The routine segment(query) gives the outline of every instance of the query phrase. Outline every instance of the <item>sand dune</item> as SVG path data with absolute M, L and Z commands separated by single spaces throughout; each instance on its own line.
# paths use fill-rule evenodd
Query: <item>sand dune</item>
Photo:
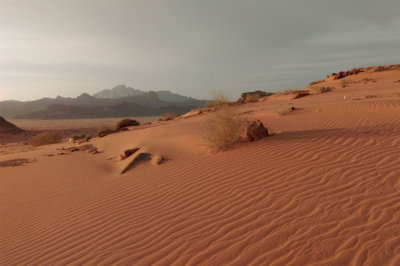
M 59 149 L 76 145 L 64 143 L 0 155 L 0 161 L 22 158 L 38 160 L 21 166 L 0 168 L 0 261 L 2 265 L 72 264 L 207 265 L 309 265 L 400 265 L 400 94 L 400 70 L 383 72 L 363 73 L 346 78 L 356 82 L 342 89 L 339 80 L 326 80 L 323 84 L 336 87 L 333 92 L 296 99 L 274 97 L 255 103 L 244 104 L 239 107 L 244 116 L 261 119 L 274 135 L 255 142 L 239 145 L 228 151 L 212 154 L 203 143 L 202 133 L 208 114 L 143 126 L 91 141 L 102 153 L 90 154 L 82 151 L 58 155 Z M 139 147 L 141 151 L 164 155 L 168 160 L 162 164 L 142 163 L 121 176 L 120 171 L 129 162 L 118 158 L 125 149 Z M 284 116 L 277 115 L 274 110 L 285 103 L 296 107 L 296 111 Z M 367 77 L 377 81 L 364 84 L 361 80 Z M 366 94 L 377 97 L 362 99 Z

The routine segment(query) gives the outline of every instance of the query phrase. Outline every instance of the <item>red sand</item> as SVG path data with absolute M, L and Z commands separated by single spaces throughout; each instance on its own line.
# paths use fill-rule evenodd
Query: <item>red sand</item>
M 27 265 L 48 264 L 94 264 L 223 265 L 227 264 L 246 265 L 302 265 L 307 264 L 330 265 L 400 265 L 400 81 L 400 70 L 372 73 L 363 73 L 345 78 L 356 82 L 343 89 L 339 80 L 329 80 L 320 85 L 336 86 L 333 92 L 291 100 L 286 97 L 272 97 L 264 101 L 239 106 L 248 118 L 259 118 L 275 135 L 259 141 L 240 145 L 225 152 L 211 154 L 204 145 L 202 134 L 208 114 L 136 128 L 91 141 L 102 153 L 92 155 L 81 151 L 58 156 L 61 147 L 70 147 L 76 144 L 63 143 L 34 148 L 23 146 L 0 155 L 0 161 L 22 158 L 38 160 L 22 166 L 0 168 L 0 261 L 2 265 L 19 264 Z M 143 163 L 122 175 L 118 174 L 128 161 L 119 161 L 119 156 L 126 148 L 141 147 L 143 151 L 164 155 L 168 160 L 162 164 Z M 281 117 L 274 112 L 278 107 L 290 103 L 299 110 Z M 377 82 L 360 83 L 365 76 Z

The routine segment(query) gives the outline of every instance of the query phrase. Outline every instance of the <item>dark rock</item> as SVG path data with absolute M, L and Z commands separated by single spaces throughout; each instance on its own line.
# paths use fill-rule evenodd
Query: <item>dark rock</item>
M 139 150 L 141 148 L 135 148 L 131 149 L 128 149 L 124 151 L 124 155 L 126 159 L 127 158 Z
M 268 129 L 264 127 L 263 123 L 258 119 L 254 121 L 247 127 L 246 134 L 246 136 L 248 141 L 252 141 L 260 139 L 269 135 L 268 133 Z
M 365 71 L 365 69 L 363 68 L 354 68 L 354 69 L 347 71 L 342 71 L 335 75 L 334 76 L 334 80 L 336 80 L 344 78 L 351 75 L 357 75 L 357 74 Z

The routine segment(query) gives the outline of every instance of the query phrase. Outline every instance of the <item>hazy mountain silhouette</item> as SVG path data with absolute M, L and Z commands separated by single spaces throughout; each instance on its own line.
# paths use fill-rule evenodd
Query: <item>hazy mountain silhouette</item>
M 137 96 L 145 93 L 147 92 L 139 90 L 129 87 L 124 86 L 126 85 L 119 85 L 111 89 L 105 89 L 101 91 L 94 94 L 93 95 L 94 97 L 99 98 L 120 98 L 130 96 Z
M 126 85 L 119 85 L 111 89 L 106 89 L 96 93 L 92 95 L 97 98 L 120 98 L 132 96 L 137 96 L 142 95 L 147 93 L 144 91 L 125 86 Z M 171 91 L 165 90 L 160 90 L 162 91 L 157 91 L 158 96 L 161 101 L 174 102 L 178 102 L 182 101 L 193 100 L 193 98 L 170 92 Z
M 53 119 L 84 118 L 118 117 L 129 116 L 149 116 L 160 115 L 166 112 L 183 113 L 195 108 L 204 106 L 206 101 L 195 99 L 166 91 L 156 92 L 144 92 L 138 95 L 119 97 L 116 96 L 132 93 L 138 93 L 139 90 L 135 90 L 131 88 L 121 85 L 109 90 L 102 90 L 101 95 L 110 95 L 114 97 L 109 98 L 95 97 L 85 93 L 75 98 L 67 98 L 59 96 L 55 98 L 43 98 L 38 100 L 22 102 L 20 101 L 6 101 L 0 102 L 0 115 L 5 117 L 31 119 Z

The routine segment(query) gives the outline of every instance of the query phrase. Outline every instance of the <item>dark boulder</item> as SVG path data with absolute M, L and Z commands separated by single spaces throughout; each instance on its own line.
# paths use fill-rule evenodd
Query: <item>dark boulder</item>
M 248 141 L 252 141 L 256 140 L 261 139 L 269 135 L 268 130 L 268 129 L 264 127 L 263 123 L 258 119 L 254 121 L 247 127 L 246 132 L 246 137 Z

